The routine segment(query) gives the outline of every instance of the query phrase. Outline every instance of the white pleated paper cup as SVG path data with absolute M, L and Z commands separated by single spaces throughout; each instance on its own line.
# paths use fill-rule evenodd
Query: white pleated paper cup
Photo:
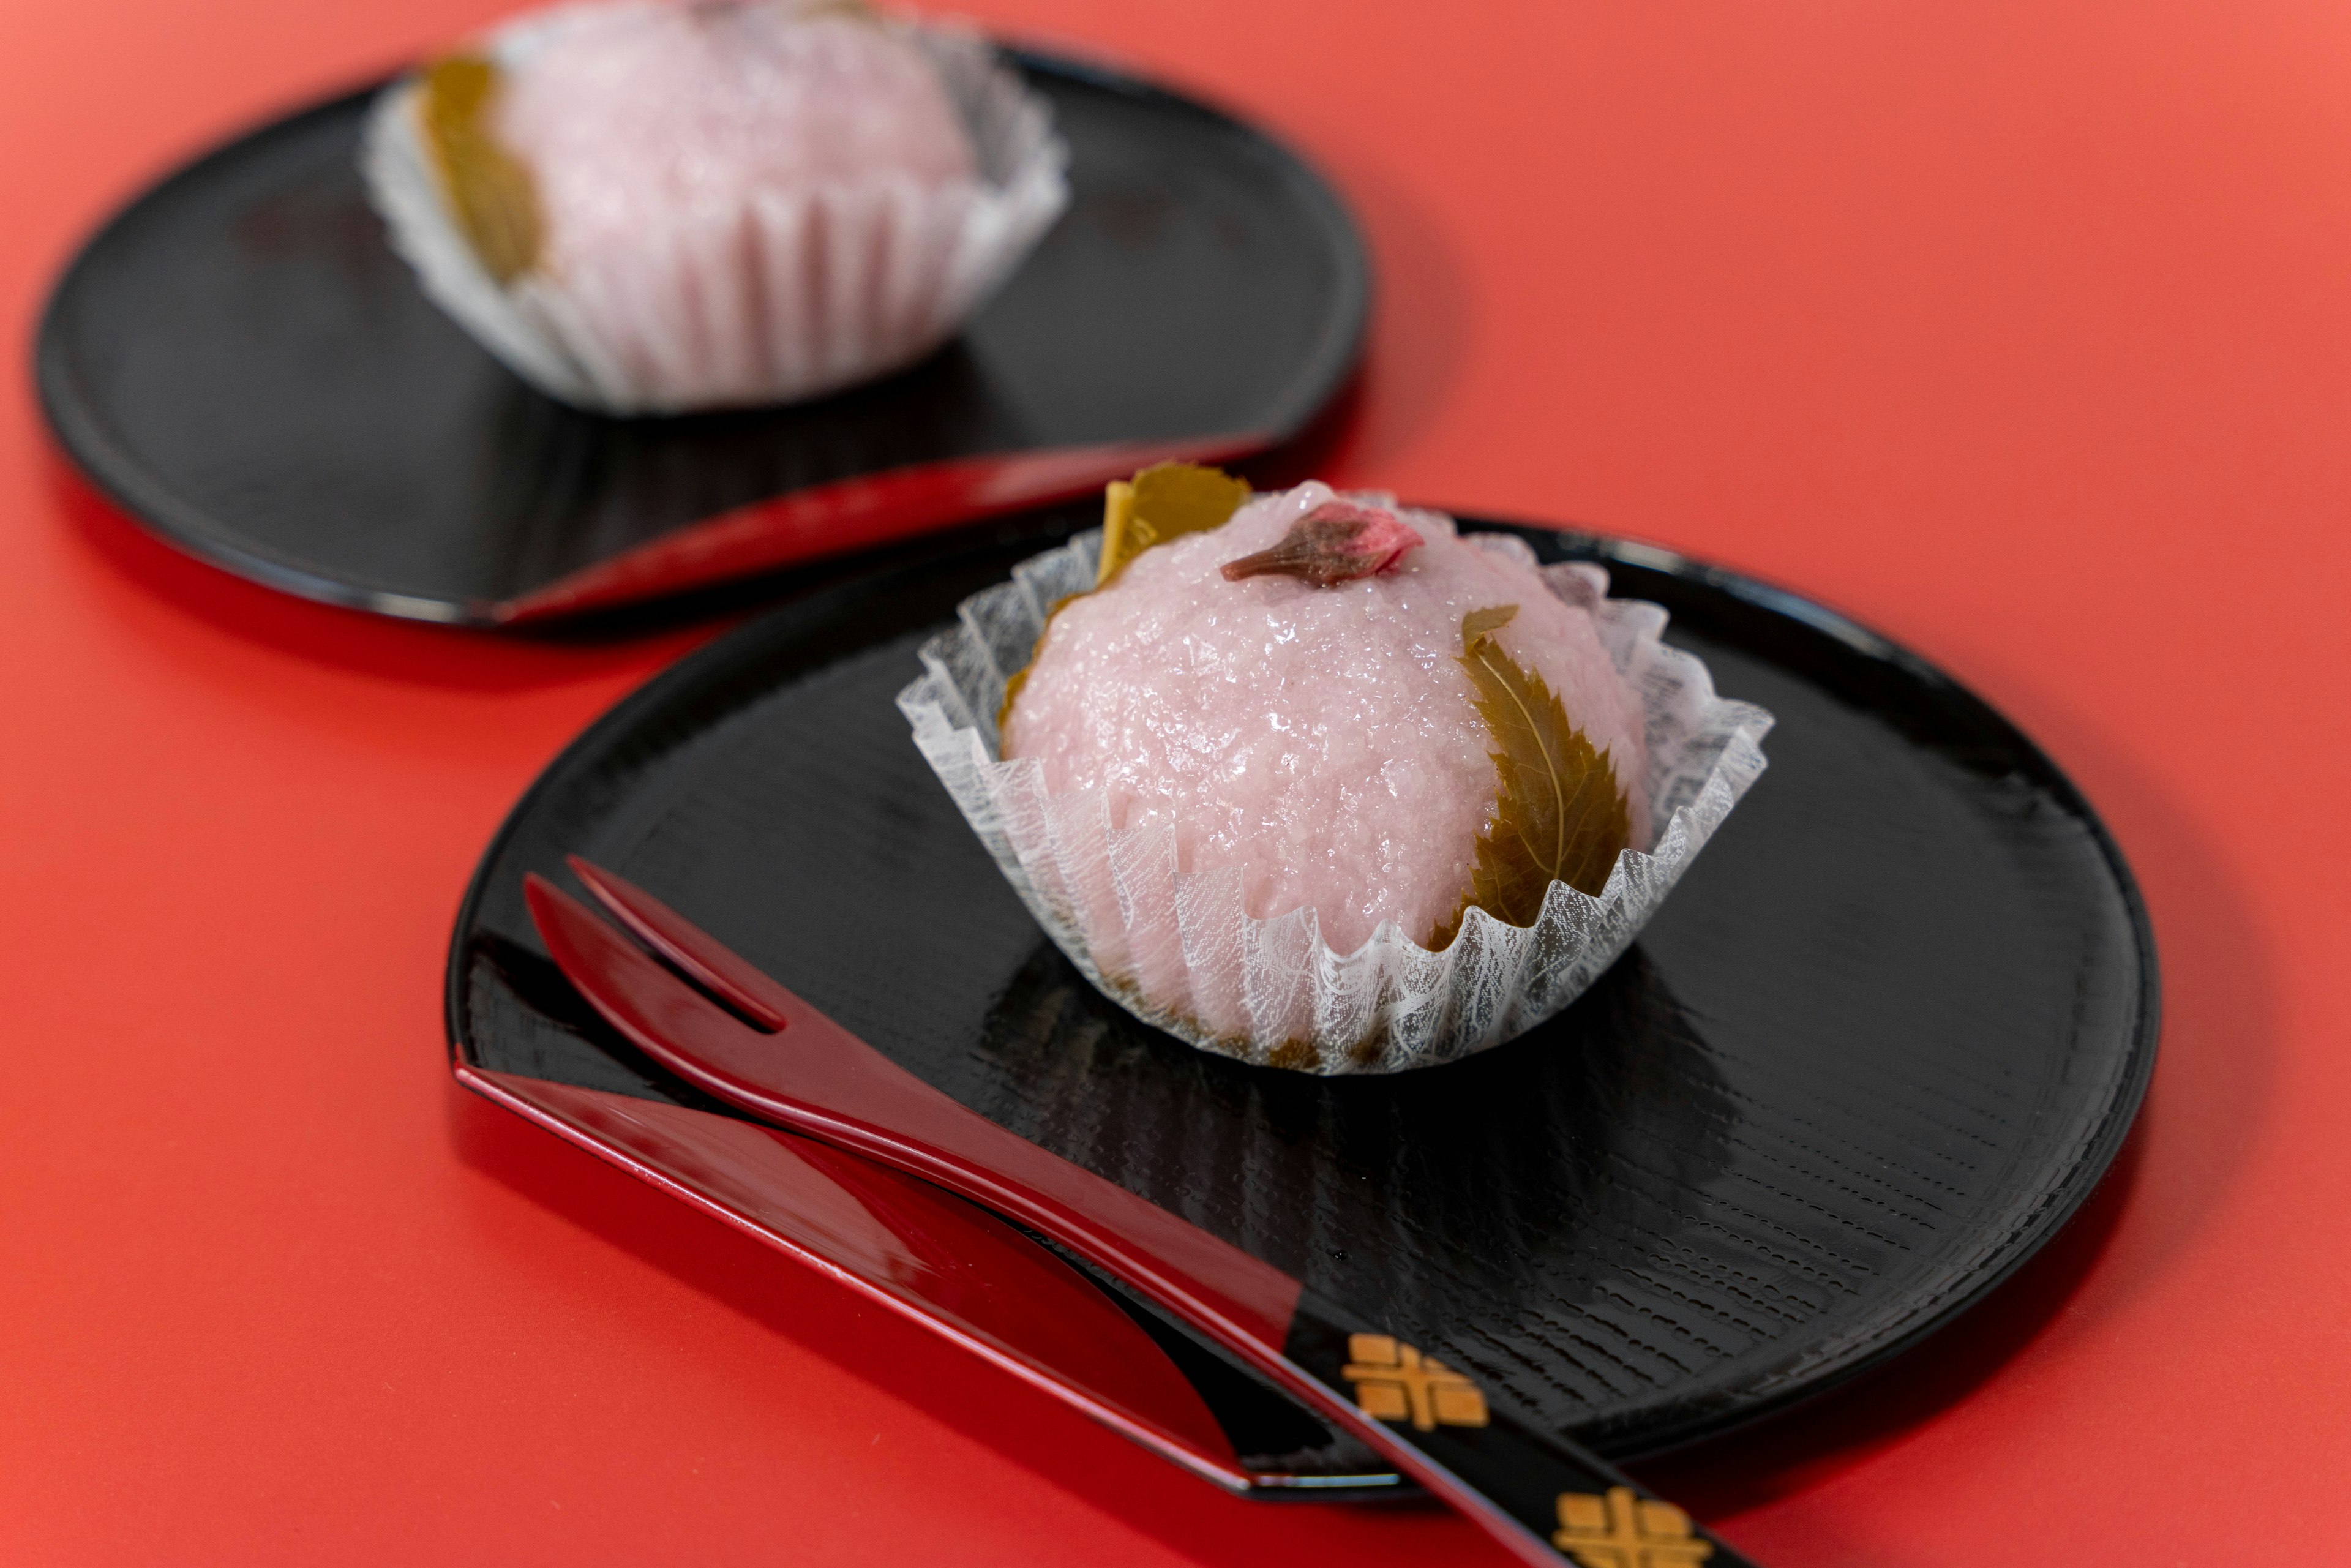
M 765 194 L 740 212 L 682 213 L 628 251 L 559 277 L 533 271 L 502 287 L 483 266 L 451 210 L 420 125 L 421 81 L 408 77 L 384 89 L 369 115 L 360 158 L 371 201 L 427 295 L 514 371 L 551 397 L 607 414 L 665 413 L 803 401 L 904 368 L 945 343 L 1006 280 L 1068 204 L 1067 147 L 1052 129 L 1050 110 L 969 29 L 891 20 L 876 24 L 898 30 L 928 55 L 974 140 L 980 178 L 932 186 L 896 176 Z M 486 39 L 487 57 L 508 70 L 600 5 L 527 16 Z
M 1397 1071 L 1455 1061 L 1509 1040 L 1567 1007 L 1623 954 L 1766 765 L 1761 743 L 1775 720 L 1761 706 L 1719 697 L 1702 662 L 1659 641 L 1667 613 L 1654 603 L 1608 598 L 1605 570 L 1580 562 L 1541 569 L 1554 593 L 1588 611 L 1614 664 L 1644 706 L 1653 848 L 1622 851 L 1598 897 L 1553 881 L 1535 925 L 1517 928 L 1473 908 L 1449 947 L 1434 953 L 1387 924 L 1350 954 L 1324 944 L 1311 908 L 1257 918 L 1242 908 L 1239 869 L 1180 871 L 1172 828 L 1114 829 L 1101 789 L 1050 795 L 1035 759 L 1000 760 L 997 723 L 1008 675 L 1029 664 L 1052 605 L 1094 586 L 1099 529 L 1016 567 L 1012 580 L 963 601 L 956 628 L 930 639 L 919 652 L 925 673 L 897 695 L 915 742 L 1011 886 L 1050 936 L 1098 988 L 1138 1018 L 1199 1048 L 1252 1062 L 1325 1074 Z

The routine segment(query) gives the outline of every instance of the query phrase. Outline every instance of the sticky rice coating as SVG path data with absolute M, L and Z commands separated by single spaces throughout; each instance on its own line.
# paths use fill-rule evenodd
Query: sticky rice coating
M 1260 919 L 1313 907 L 1323 940 L 1339 954 L 1353 952 L 1385 922 L 1422 943 L 1458 909 L 1498 793 L 1491 739 L 1460 664 L 1464 614 L 1514 602 L 1520 612 L 1496 637 L 1503 652 L 1550 685 L 1628 793 L 1635 847 L 1649 842 L 1641 705 L 1613 667 L 1588 613 L 1554 595 L 1523 542 L 1498 536 L 1460 537 L 1442 514 L 1400 511 L 1426 542 L 1388 571 L 1325 588 L 1276 575 L 1226 581 L 1221 563 L 1270 548 L 1334 491 L 1316 482 L 1250 501 L 1222 528 L 1146 549 L 1108 588 L 1069 602 L 1055 616 L 1003 728 L 1002 755 L 1037 759 L 1050 794 L 1104 789 L 1114 830 L 1171 823 L 1180 873 L 1242 867 L 1244 909 Z
M 929 187 L 977 178 L 974 142 L 930 61 L 903 36 L 876 23 L 840 15 L 801 16 L 791 5 L 622 5 L 579 7 L 511 69 L 496 107 L 496 136 L 532 172 L 545 235 L 544 266 L 559 274 L 633 248 L 683 219 L 716 220 L 745 211 L 764 193 L 891 178 Z

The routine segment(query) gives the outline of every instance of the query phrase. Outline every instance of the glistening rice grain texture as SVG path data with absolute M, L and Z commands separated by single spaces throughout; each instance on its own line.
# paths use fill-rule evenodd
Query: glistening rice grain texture
M 1439 513 L 1402 512 L 1425 542 L 1386 572 L 1322 588 L 1277 575 L 1226 581 L 1223 562 L 1270 548 L 1334 492 L 1314 483 L 1251 501 L 1223 528 L 1146 550 L 1105 591 L 1073 601 L 1056 614 L 1003 734 L 1003 755 L 1038 760 L 1052 794 L 1103 788 L 1114 829 L 1172 824 L 1181 872 L 1242 867 L 1244 908 L 1260 919 L 1311 906 L 1332 949 L 1351 953 L 1385 923 L 1422 942 L 1457 910 L 1468 879 L 1474 843 L 1496 809 L 1492 741 L 1459 661 L 1465 614 L 1503 603 L 1520 610 L 1498 638 L 1508 654 L 1547 684 L 1610 765 L 1629 801 L 1635 849 L 1650 843 L 1641 705 L 1614 668 L 1587 612 L 1551 591 L 1524 543 L 1501 536 L 1460 537 Z
M 561 271 L 613 267 L 612 290 L 627 293 L 626 267 L 647 234 L 684 212 L 740 213 L 768 192 L 878 178 L 935 187 L 977 177 L 974 146 L 930 61 L 902 35 L 849 16 L 799 17 L 782 5 L 687 6 L 663 5 L 606 6 L 579 13 L 511 71 L 496 115 L 497 135 L 534 170 L 548 230 L 549 266 Z

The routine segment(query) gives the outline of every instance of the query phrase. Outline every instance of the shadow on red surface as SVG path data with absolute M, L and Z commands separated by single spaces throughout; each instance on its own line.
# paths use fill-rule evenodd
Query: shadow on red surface
M 46 477 L 59 513 L 105 567 L 146 595 L 214 630 L 324 666 L 447 689 L 484 692 L 521 691 L 648 664 L 649 653 L 662 663 L 711 634 L 717 627 L 669 625 L 632 638 L 525 637 L 402 621 L 308 601 L 246 580 L 166 544 L 138 526 L 52 447 L 47 455 Z

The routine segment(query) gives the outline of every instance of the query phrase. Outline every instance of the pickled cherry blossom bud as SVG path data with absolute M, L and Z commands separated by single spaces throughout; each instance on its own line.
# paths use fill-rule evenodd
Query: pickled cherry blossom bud
M 1226 562 L 1221 567 L 1222 577 L 1233 581 L 1267 574 L 1288 575 L 1322 588 L 1373 575 L 1394 567 L 1407 551 L 1425 544 L 1421 536 L 1387 509 L 1363 506 L 1343 499 L 1334 499 L 1319 506 L 1292 526 L 1285 537 L 1271 548 Z

